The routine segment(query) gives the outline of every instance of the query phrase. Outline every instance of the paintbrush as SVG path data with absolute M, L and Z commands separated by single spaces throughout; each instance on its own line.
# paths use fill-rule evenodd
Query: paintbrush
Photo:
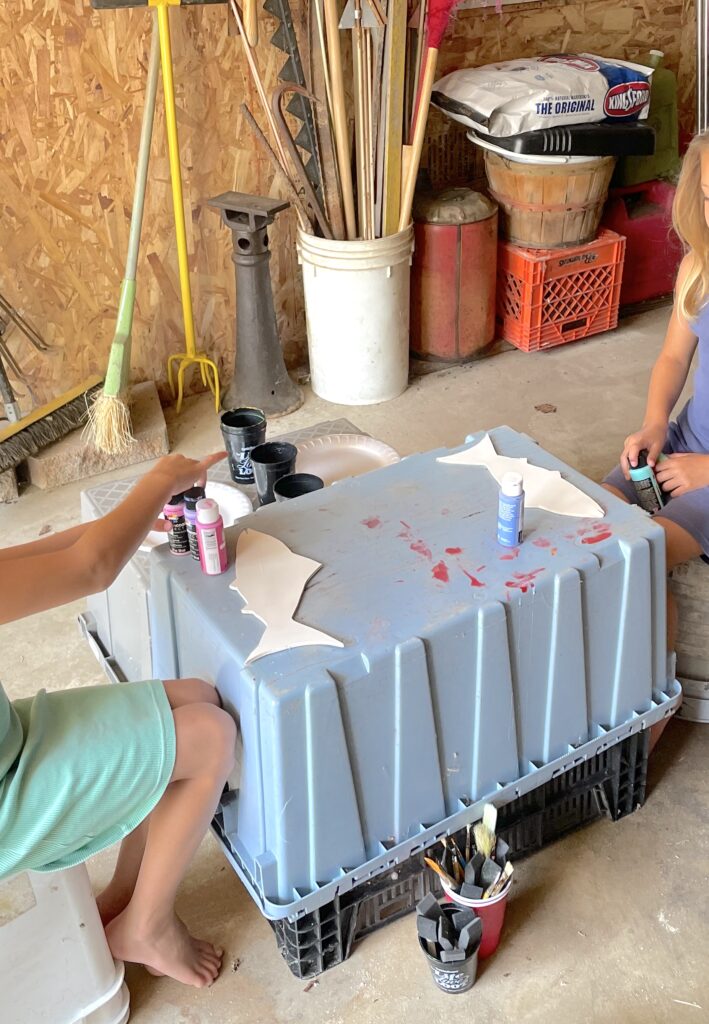
M 497 809 L 493 804 L 489 803 L 484 806 L 482 821 L 477 823 L 474 827 L 474 832 L 476 847 L 478 851 L 484 854 L 486 858 L 493 858 L 496 842 Z
M 492 858 L 493 851 L 495 846 L 495 836 L 482 821 L 475 824 L 473 831 L 477 851 L 481 853 L 487 858 Z
M 432 859 L 428 857 L 424 857 L 424 861 L 428 867 L 432 870 L 445 882 L 447 886 L 455 891 L 458 891 L 458 883 Z
M 511 877 L 514 869 L 512 863 L 508 861 L 496 881 L 483 895 L 483 899 L 489 899 L 498 895 L 504 888 L 508 881 Z
M 454 837 L 450 837 L 450 842 L 452 846 L 453 850 L 459 864 L 464 872 L 466 862 Z
M 453 865 L 453 872 L 456 879 L 461 884 L 464 880 L 464 870 L 465 866 L 455 841 L 452 837 L 444 837 L 443 842 L 446 850 L 451 854 Z

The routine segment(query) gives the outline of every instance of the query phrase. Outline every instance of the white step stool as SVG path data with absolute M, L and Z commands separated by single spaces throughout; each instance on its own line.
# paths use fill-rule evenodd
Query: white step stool
M 0 884 L 0 1018 L 3 1024 L 126 1024 L 130 1017 L 129 994 L 124 981 L 124 966 L 113 959 L 107 943 L 86 869 L 83 865 L 53 873 L 24 872 Z

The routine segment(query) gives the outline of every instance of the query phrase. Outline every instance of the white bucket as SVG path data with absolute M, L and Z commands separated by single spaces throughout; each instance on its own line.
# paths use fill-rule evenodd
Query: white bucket
M 410 272 L 413 250 L 413 226 L 382 239 L 345 241 L 323 239 L 299 230 L 297 248 L 303 274 L 312 388 L 318 396 L 333 403 L 345 405 L 368 405 L 387 401 L 400 395 L 407 388 L 409 360 L 409 308 Z

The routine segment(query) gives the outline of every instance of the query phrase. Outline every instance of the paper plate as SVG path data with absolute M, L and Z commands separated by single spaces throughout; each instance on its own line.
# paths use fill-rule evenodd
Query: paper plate
M 206 485 L 206 496 L 218 502 L 225 527 L 232 526 L 239 518 L 253 511 L 252 502 L 246 494 L 234 486 L 215 481 L 208 481 Z M 156 547 L 167 543 L 167 534 L 152 530 L 140 547 L 140 551 L 149 551 Z
M 360 475 L 385 466 L 392 465 L 400 461 L 400 456 L 393 448 L 376 439 L 356 434 L 335 434 L 310 439 L 297 445 L 298 453 L 296 464 L 296 472 L 311 473 L 321 478 L 328 485 L 343 479 Z

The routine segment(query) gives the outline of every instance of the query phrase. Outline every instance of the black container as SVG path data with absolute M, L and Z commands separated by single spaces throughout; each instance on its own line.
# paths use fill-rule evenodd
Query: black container
M 631 735 L 498 809 L 497 833 L 510 845 L 510 858 L 515 862 L 604 815 L 616 821 L 644 805 L 646 793 L 649 729 Z M 293 919 L 288 918 L 271 921 L 280 951 L 291 972 L 300 979 L 314 978 L 349 958 L 356 943 L 371 933 L 412 911 L 429 892 L 442 896 L 441 880 L 424 864 L 422 851 L 343 892 L 322 907 Z M 224 832 L 222 815 L 218 812 L 212 826 L 221 842 L 248 875 L 246 866 Z M 466 842 L 463 832 L 456 837 L 458 842 Z
M 322 479 L 312 474 L 302 473 L 295 473 L 283 477 L 276 482 L 273 489 L 276 501 L 283 502 L 321 489 L 325 486 Z
M 465 960 L 451 963 L 444 963 L 429 952 L 426 941 L 419 937 L 419 943 L 429 965 L 433 979 L 439 989 L 450 994 L 456 994 L 468 991 L 475 983 L 477 977 L 479 942 Z M 441 909 L 446 916 L 450 918 L 461 909 L 455 905 L 442 905 Z
M 230 471 L 233 481 L 240 484 L 254 483 L 254 475 L 251 460 L 251 451 L 264 442 L 266 434 L 266 417 L 260 409 L 240 408 L 224 412 L 221 417 L 221 430 L 228 457 Z
M 297 455 L 297 448 L 288 442 L 274 441 L 259 445 L 251 453 L 252 464 L 259 500 L 261 505 L 273 503 L 275 499 L 273 488 L 276 482 L 286 476 L 293 474 Z

